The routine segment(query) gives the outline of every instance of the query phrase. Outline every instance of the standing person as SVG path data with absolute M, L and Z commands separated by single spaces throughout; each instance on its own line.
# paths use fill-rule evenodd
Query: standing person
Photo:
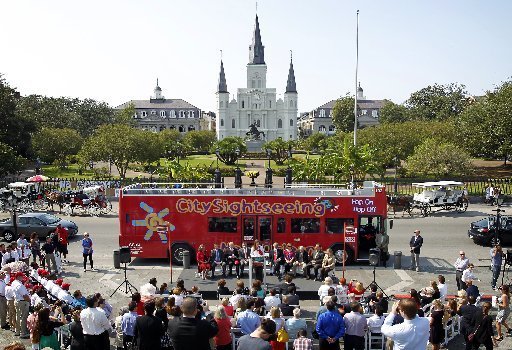
M 5 276 L 5 272 L 1 270 L 0 271 L 0 325 L 1 329 L 9 329 L 9 327 L 7 323 L 7 310 L 8 312 L 7 300 L 5 296 L 6 289 Z
M 128 345 L 133 344 L 134 336 L 134 329 L 136 320 L 138 316 L 136 309 L 138 304 L 134 301 L 131 301 L 128 305 L 128 313 L 125 313 L 122 317 L 121 324 L 121 328 L 123 336 L 123 346 L 124 350 L 128 350 Z
M 67 263 L 68 246 L 69 242 L 68 240 L 69 236 L 68 230 L 60 224 L 58 224 L 56 230 L 57 237 L 58 241 L 58 251 L 62 254 L 63 258 L 62 261 Z
M 459 256 L 456 260 L 454 264 L 454 266 L 456 270 L 456 276 L 457 290 L 464 290 L 466 289 L 462 281 L 462 277 L 463 273 L 467 268 L 469 264 L 469 260 L 466 256 L 464 251 L 460 251 Z
M 319 315 L 316 326 L 316 330 L 319 336 L 319 350 L 339 350 L 339 339 L 345 335 L 345 325 L 343 317 L 338 312 L 335 308 L 335 304 L 332 300 L 325 303 L 327 311 Z
M 444 302 L 446 298 L 447 292 L 447 286 L 445 282 L 445 277 L 442 275 L 438 275 L 438 287 L 441 301 Z
M 439 350 L 442 342 L 443 342 L 445 337 L 445 333 L 443 325 L 443 321 L 444 311 L 443 306 L 440 300 L 437 299 L 432 302 L 433 308 L 430 317 L 430 336 L 429 340 L 433 347 L 432 350 Z
M 55 274 L 58 274 L 58 270 L 56 261 L 54 253 L 55 253 L 56 248 L 50 237 L 47 237 L 45 242 L 42 247 L 42 250 L 45 254 L 45 261 L 47 266 L 48 272 L 49 270 L 50 274 L 53 268 Z
M 80 319 L 80 315 L 81 309 L 76 309 L 78 310 L 73 311 L 72 316 L 73 322 L 71 322 L 69 326 L 69 330 L 71 335 L 71 339 L 70 350 L 85 350 L 85 342 L 84 337 L 83 330 Z
M 16 242 L 16 246 L 19 247 L 22 245 L 24 246 L 28 246 L 28 242 L 26 238 L 24 233 L 21 233 L 19 238 L 18 238 Z
M 161 319 L 155 316 L 154 314 L 156 306 L 154 301 L 149 301 L 144 304 L 145 315 L 137 318 L 135 324 L 133 332 L 134 332 L 134 344 L 137 344 L 139 350 L 157 350 L 161 349 L 161 338 L 164 333 L 164 327 Z
M 87 258 L 89 259 L 90 267 L 91 271 L 95 271 L 94 267 L 93 266 L 93 257 L 92 259 L 93 251 L 93 243 L 92 239 L 90 239 L 89 235 L 86 231 L 85 233 L 81 243 L 83 250 L 83 262 L 84 272 L 86 272 L 86 266 Z
M 30 299 L 30 295 L 28 291 L 22 282 L 21 282 L 25 276 L 23 272 L 17 272 L 15 276 L 15 280 L 11 284 L 14 294 L 15 298 L 16 320 L 15 329 L 15 335 L 19 335 L 21 339 L 29 339 L 30 334 L 27 325 L 27 320 L 29 313 Z
M 6 248 L 6 250 L 2 256 L 1 265 L 3 267 L 7 264 L 12 262 L 19 261 L 19 257 L 16 251 L 16 249 L 13 250 L 11 245 L 7 245 Z
M 490 250 L 491 261 L 492 277 L 491 285 L 494 290 L 496 290 L 496 284 L 500 274 L 504 254 L 501 246 L 500 245 L 496 245 L 495 247 Z
M 10 284 L 5 287 L 5 296 L 7 304 L 7 308 L 8 318 L 10 329 L 12 331 L 14 331 L 17 323 L 17 318 L 15 304 L 15 296 L 13 288 Z
M 507 332 L 510 332 L 510 328 L 506 322 L 507 319 L 510 314 L 510 294 L 508 285 L 503 285 L 500 287 L 502 295 L 498 303 L 498 308 L 499 310 L 496 317 L 496 327 L 497 335 L 496 340 L 499 341 L 503 340 L 503 337 L 501 328 L 502 324 L 507 330 Z
M 40 241 L 37 233 L 34 231 L 31 235 L 29 244 L 33 259 L 33 262 L 35 262 L 42 264 L 44 268 L 44 262 L 43 258 L 41 254 L 41 250 Z M 38 259 L 36 262 L 36 257 Z
M 41 309 L 38 313 L 38 321 L 36 326 L 34 330 L 34 337 L 33 341 L 39 342 L 39 348 L 44 349 L 49 348 L 53 350 L 60 350 L 60 344 L 57 338 L 57 336 L 54 329 L 62 326 L 67 323 L 66 320 L 65 315 L 60 306 L 55 309 L 57 321 L 50 319 L 50 309 L 46 308 Z
M 471 263 L 469 263 L 467 267 L 463 272 L 461 279 L 461 283 L 464 291 L 465 290 L 468 288 L 467 283 L 469 280 L 475 280 L 480 281 L 476 276 L 473 271 L 474 271 L 474 265 Z
M 389 237 L 386 231 L 381 231 L 377 233 L 375 238 L 376 246 L 380 251 L 380 261 L 384 267 L 387 267 L 387 262 L 389 258 L 389 252 L 388 254 L 389 248 Z
M 489 310 L 491 309 L 491 304 L 488 302 L 484 302 L 482 305 L 482 309 L 477 311 L 474 317 L 475 328 L 474 333 L 475 333 L 472 345 L 472 349 L 477 350 L 480 348 L 480 345 L 484 345 L 486 350 L 491 350 L 498 345 L 497 341 L 493 338 L 494 333 L 492 325 L 492 318 L 489 314 Z
M 259 241 L 255 240 L 251 249 L 250 257 L 253 261 L 253 268 L 255 276 L 254 278 L 263 282 L 264 278 L 263 269 L 264 271 L 264 250 L 262 246 L 260 246 Z
M 210 350 L 210 339 L 217 335 L 218 331 L 218 327 L 213 317 L 213 314 L 209 314 L 204 320 L 197 317 L 198 311 L 196 298 L 188 297 L 184 299 L 181 309 L 183 316 L 180 318 L 175 318 L 169 322 L 169 331 L 174 350 L 187 350 L 191 349 L 198 350 Z
M 241 337 L 240 338 L 237 343 L 237 350 L 271 350 L 271 346 L 268 340 L 273 337 L 276 331 L 276 326 L 275 322 L 269 319 L 263 319 L 258 327 L 252 332 Z
M 472 344 L 468 338 L 469 334 L 474 331 L 474 319 L 476 312 L 477 314 L 478 309 L 475 305 L 477 299 L 473 296 L 468 296 L 468 304 L 462 306 L 457 310 L 457 314 L 460 315 L 460 329 L 465 341 L 466 345 L 465 350 L 472 350 Z
M 23 244 L 17 247 L 17 253 L 19 257 L 19 261 L 21 261 L 25 263 L 27 265 L 29 265 L 29 263 L 31 252 L 28 246 L 29 245 L 23 245 Z
M 394 350 L 403 349 L 426 350 L 429 337 L 430 327 L 428 319 L 417 315 L 417 305 L 415 301 L 411 299 L 403 299 L 394 303 L 391 311 L 384 321 L 384 323 L 381 328 L 381 333 L 385 336 L 391 338 L 394 342 Z M 393 325 L 393 321 L 398 318 L 399 313 L 403 317 L 404 322 Z
M 368 328 L 367 322 L 365 316 L 361 315 L 362 308 L 360 304 L 356 302 L 350 304 L 351 312 L 344 315 L 343 319 L 345 324 L 344 350 L 364 350 L 365 346 L 365 334 Z
M 419 272 L 419 264 L 420 250 L 423 244 L 423 239 L 421 235 L 420 234 L 420 229 L 419 231 L 418 229 L 414 231 L 414 236 L 411 237 L 410 242 L 411 261 L 411 265 L 410 269 Z
M 81 311 L 80 316 L 80 320 L 82 325 L 84 337 L 84 342 L 87 350 L 104 350 L 105 341 L 104 343 L 103 333 L 111 331 L 111 325 L 104 312 L 97 308 L 98 304 L 98 301 L 95 296 L 90 296 L 86 298 L 87 308 Z
M 306 328 L 303 328 L 298 331 L 295 339 L 293 342 L 293 348 L 297 350 L 311 350 L 313 349 L 312 340 L 308 338 L 307 337 L 307 332 Z

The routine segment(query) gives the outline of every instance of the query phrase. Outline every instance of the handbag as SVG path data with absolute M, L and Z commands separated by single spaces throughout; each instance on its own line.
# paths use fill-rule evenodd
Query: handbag
M 474 332 L 470 333 L 467 338 L 468 338 L 468 342 L 470 342 L 470 343 L 474 341 L 475 335 L 484 319 L 482 319 L 481 323 L 478 325 Z M 488 317 L 487 315 L 486 317 Z
M 283 325 L 282 329 L 281 327 L 277 333 L 277 341 L 283 343 L 287 343 L 289 339 L 289 336 Z

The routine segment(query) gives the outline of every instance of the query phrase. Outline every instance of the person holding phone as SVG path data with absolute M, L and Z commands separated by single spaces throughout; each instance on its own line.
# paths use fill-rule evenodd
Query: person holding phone
M 82 239 L 83 255 L 83 262 L 84 272 L 86 272 L 86 266 L 87 258 L 89 259 L 90 267 L 91 271 L 95 271 L 93 265 L 93 260 L 92 256 L 93 252 L 93 242 L 90 238 L 88 233 L 86 231 L 84 234 L 84 238 Z

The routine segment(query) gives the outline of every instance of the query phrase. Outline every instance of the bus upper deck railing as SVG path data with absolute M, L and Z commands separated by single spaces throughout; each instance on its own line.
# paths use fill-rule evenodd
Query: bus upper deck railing
M 365 181 L 362 187 L 354 188 L 341 184 L 299 184 L 287 185 L 283 188 L 270 188 L 260 187 L 238 188 L 216 188 L 216 183 L 143 183 L 133 184 L 122 188 L 122 195 L 203 195 L 228 196 L 244 195 L 267 196 L 331 196 L 335 197 L 344 196 L 375 196 L 375 188 L 379 188 L 383 189 L 383 186 L 373 181 Z

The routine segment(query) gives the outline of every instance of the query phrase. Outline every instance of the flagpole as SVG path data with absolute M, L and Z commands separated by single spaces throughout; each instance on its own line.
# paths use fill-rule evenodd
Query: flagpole
M 359 19 L 359 10 L 357 10 L 356 15 L 357 18 L 356 23 L 356 60 L 355 81 L 355 92 L 354 113 L 354 132 L 353 130 L 354 136 L 353 143 L 355 147 L 357 144 L 357 106 L 358 100 L 357 100 L 358 78 L 358 63 L 359 47 L 358 43 L 359 43 L 358 37 Z

